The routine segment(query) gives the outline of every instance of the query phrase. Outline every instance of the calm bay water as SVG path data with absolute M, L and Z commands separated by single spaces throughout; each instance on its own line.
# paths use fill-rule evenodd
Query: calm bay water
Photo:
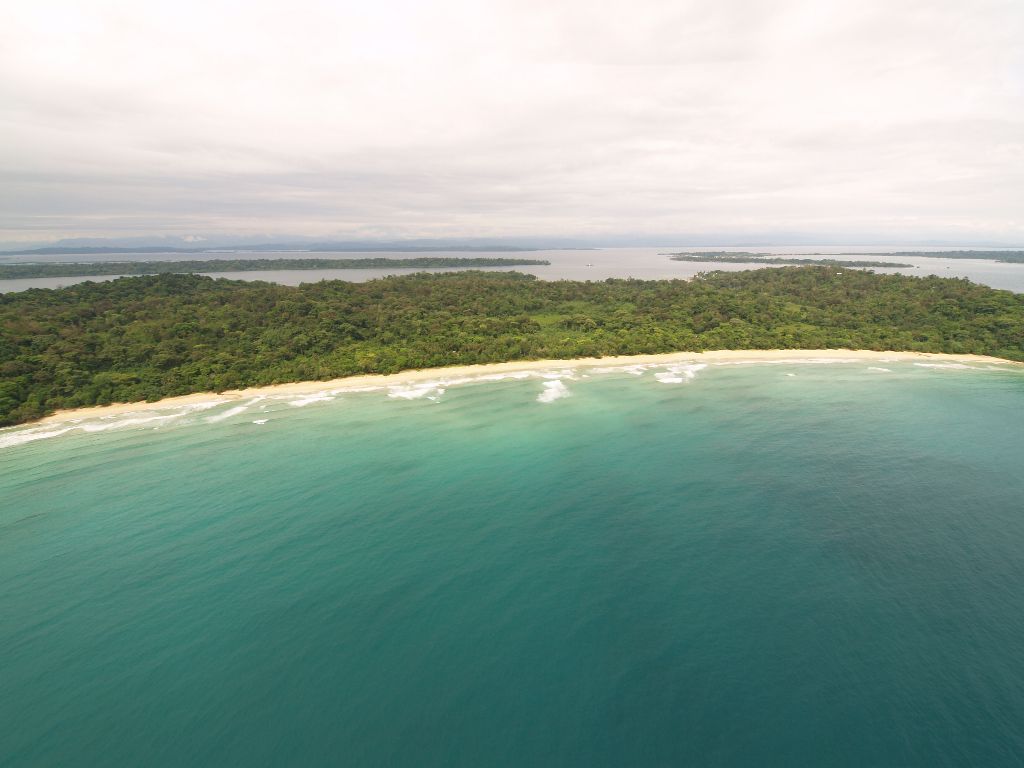
M 164 413 L 93 421 L 52 438 L 14 444 L 25 428 L 0 433 L 0 765 L 410 765 L 1011 766 L 1024 757 L 1024 372 L 858 362 L 829 365 L 715 366 L 656 377 L 657 371 L 501 381 L 460 386 L 258 401 L 218 406 L 152 422 Z
M 603 280 L 609 278 L 667 279 L 688 279 L 700 272 L 715 270 L 735 271 L 766 267 L 759 264 L 716 264 L 673 261 L 665 254 L 684 250 L 749 251 L 784 254 L 841 253 L 862 253 L 907 250 L 917 251 L 950 250 L 895 245 L 891 246 L 797 246 L 722 248 L 718 247 L 684 246 L 609 248 L 590 250 L 547 250 L 522 253 L 523 258 L 548 260 L 552 264 L 545 266 L 522 266 L 483 269 L 490 271 L 515 270 L 532 274 L 546 280 Z M 920 276 L 932 274 L 947 277 L 965 277 L 977 283 L 1001 289 L 1024 292 L 1024 264 L 1001 263 L 990 260 L 969 260 L 926 257 L 892 257 L 864 256 L 864 260 L 890 261 L 915 265 L 908 269 L 875 269 L 881 273 L 898 273 Z M 262 280 L 292 285 L 323 280 L 342 280 L 361 282 L 386 276 L 428 271 L 443 272 L 451 269 L 424 270 L 420 269 L 337 269 L 331 270 L 283 270 L 279 271 L 208 273 L 215 277 L 246 280 Z M 55 288 L 89 280 L 99 281 L 115 279 L 116 275 L 66 278 L 36 278 L 0 281 L 0 293 L 35 288 Z M 383 252 L 347 253 L 312 255 L 327 258 L 354 258 L 367 257 L 406 258 L 420 256 L 471 257 L 477 254 L 461 252 L 426 253 Z M 250 253 L 202 254 L 203 259 L 232 258 L 309 258 L 312 254 L 291 252 L 271 253 Z M 97 261 L 153 260 L 181 260 L 183 255 L 173 254 L 123 254 L 88 257 Z M 63 256 L 34 257 L 41 261 L 68 261 L 77 257 Z M 498 252 L 484 256 L 515 257 L 514 253 Z M 10 259 L 25 261 L 24 256 Z M 848 260 L 855 257 L 837 257 Z

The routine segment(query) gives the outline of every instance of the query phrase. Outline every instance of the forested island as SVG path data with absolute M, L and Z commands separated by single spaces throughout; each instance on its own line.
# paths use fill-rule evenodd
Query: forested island
M 711 251 L 707 252 L 689 252 L 666 254 L 673 260 L 691 262 L 748 263 L 764 263 L 786 265 L 807 265 L 841 267 L 874 268 L 914 268 L 911 264 L 881 261 L 869 261 L 839 260 L 831 258 L 815 258 L 781 257 L 766 253 Z
M 403 258 L 368 257 L 353 259 L 301 258 L 187 260 L 182 261 L 68 262 L 0 264 L 0 279 L 118 275 L 138 275 L 176 273 L 237 272 L 283 270 L 368 269 L 381 268 L 465 268 L 549 265 L 551 261 L 534 259 L 499 257 L 425 257 Z
M 992 260 L 1007 263 L 1024 263 L 1024 251 L 1019 250 L 1009 251 L 994 250 L 990 251 L 974 250 L 954 250 L 952 251 L 907 251 L 868 253 L 859 255 L 898 257 L 925 257 L 951 259 L 973 259 Z M 841 255 L 858 255 L 856 254 L 837 254 Z
M 970 259 L 991 260 L 1007 263 L 1024 263 L 1024 250 L 950 250 L 948 251 L 900 251 L 827 254 L 823 253 L 799 254 L 776 254 L 753 252 L 719 251 L 695 251 L 667 254 L 672 259 L 682 261 L 716 261 L 730 263 L 762 262 L 780 264 L 801 264 L 805 265 L 910 268 L 916 265 L 878 261 L 865 261 L 837 260 L 831 257 L 837 256 L 878 257 L 924 257 L 950 259 Z M 805 258 L 801 256 L 826 257 L 830 258 Z
M 156 246 L 70 245 L 61 245 L 0 252 L 0 257 L 44 255 L 107 255 L 130 254 L 194 254 L 272 252 L 306 252 L 325 253 L 348 252 L 524 252 L 542 250 L 536 247 L 496 244 L 458 244 L 391 242 L 363 242 L 290 243 L 286 242 L 212 246 L 199 246 L 189 247 L 160 245 Z
M 0 295 L 0 425 L 33 420 L 61 408 L 157 399 L 167 396 L 303 380 L 321 380 L 362 373 L 393 373 L 404 369 L 518 360 L 725 349 L 844 348 L 987 354 L 1024 362 L 1024 296 L 956 279 L 894 275 L 819 267 L 704 273 L 692 281 L 612 279 L 601 282 L 544 281 L 516 272 L 421 273 L 366 282 L 325 281 L 296 287 L 177 274 L 145 276 Z

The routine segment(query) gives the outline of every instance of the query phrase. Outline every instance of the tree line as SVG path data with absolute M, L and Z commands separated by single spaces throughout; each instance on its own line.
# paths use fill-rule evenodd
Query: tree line
M 830 258 L 802 258 L 786 256 L 782 257 L 776 257 L 771 254 L 746 252 L 718 252 L 687 252 L 668 254 L 671 260 L 690 262 L 751 263 L 765 263 L 783 265 L 808 265 L 863 268 L 914 268 L 914 265 L 896 262 L 876 261 L 841 260 Z
M 517 360 L 731 349 L 842 348 L 988 354 L 1024 362 L 1024 295 L 992 289 L 961 279 L 891 275 L 814 266 L 703 274 L 693 281 L 612 279 L 601 282 L 543 281 L 516 272 L 421 273 L 360 283 L 325 281 L 295 287 L 179 274 L 161 274 L 0 295 L 0 424 L 20 423 L 59 409 L 303 380 L 318 380 L 363 373 L 393 373 L 404 369 Z
M 310 258 L 227 259 L 162 261 L 122 261 L 31 263 L 0 264 L 0 279 L 116 275 L 136 275 L 174 273 L 207 273 L 284 270 L 364 269 L 385 268 L 453 268 L 506 267 L 524 265 L 550 265 L 548 260 L 500 257 L 422 257 L 400 258 L 368 257 L 344 259 Z

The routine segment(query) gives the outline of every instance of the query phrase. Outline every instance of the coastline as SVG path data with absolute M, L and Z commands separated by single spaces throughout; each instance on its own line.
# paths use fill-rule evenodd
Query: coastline
M 361 374 L 329 380 L 318 380 L 279 384 L 216 392 L 204 392 L 166 398 L 152 402 L 140 401 L 60 410 L 44 418 L 5 429 L 48 424 L 197 405 L 215 400 L 222 404 L 259 397 L 289 395 L 310 395 L 331 390 L 349 390 L 378 389 L 427 381 L 471 378 L 569 368 L 620 367 L 643 365 L 665 365 L 685 363 L 723 364 L 804 362 L 813 361 L 851 362 L 860 361 L 884 362 L 943 361 L 953 363 L 981 363 L 1020 366 L 1024 363 L 983 355 L 913 352 L 832 349 L 824 350 L 777 350 L 728 350 L 549 360 L 529 360 L 409 370 L 393 374 Z

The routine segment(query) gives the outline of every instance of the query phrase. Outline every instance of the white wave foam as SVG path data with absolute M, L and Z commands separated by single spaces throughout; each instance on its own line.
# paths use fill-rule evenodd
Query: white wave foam
M 982 370 L 982 369 L 960 363 L 919 363 L 915 362 L 914 365 L 919 367 L 939 369 L 970 370 Z
M 258 419 L 251 422 L 254 424 L 261 425 L 265 424 L 270 420 L 268 419 Z
M 563 370 L 548 371 L 540 373 L 541 378 L 552 380 L 558 380 L 567 378 L 571 379 L 575 378 L 575 369 L 561 369 Z
M 521 371 L 517 372 L 488 374 L 461 380 L 466 382 L 475 381 L 499 381 L 509 379 L 515 379 L 519 380 L 528 378 L 532 375 L 530 371 Z
M 182 413 L 187 413 L 207 410 L 229 402 L 228 399 L 221 398 L 221 399 L 200 402 L 182 406 Z
M 602 374 L 611 373 L 626 373 L 631 375 L 640 376 L 642 375 L 653 366 L 648 364 L 639 364 L 635 365 L 612 366 L 602 367 L 598 367 L 591 369 L 594 373 Z
M 693 364 L 683 364 L 666 366 L 666 371 L 655 373 L 654 378 L 659 382 L 665 384 L 680 384 L 693 380 L 698 372 L 706 368 L 708 364 L 700 363 Z
M 4 435 L 0 435 L 0 448 L 13 447 L 35 441 L 59 436 L 74 429 L 76 427 L 65 427 L 65 428 L 53 430 L 28 430 L 15 432 Z
M 556 400 L 569 396 L 571 393 L 565 385 L 560 379 L 549 381 L 543 383 L 544 390 L 537 396 L 537 401 L 543 403 L 550 403 Z
M 289 405 L 296 407 L 304 407 L 315 403 L 333 401 L 335 397 L 322 393 L 317 393 L 295 400 L 289 401 Z
M 239 414 L 243 412 L 252 406 L 266 399 L 267 398 L 261 395 L 253 398 L 247 402 L 228 410 L 223 413 L 208 417 L 206 420 L 209 423 L 214 423 L 222 421 Z M 261 406 L 261 410 L 265 410 L 267 406 Z
M 676 384 L 683 383 L 687 380 L 682 377 L 669 372 L 655 373 L 655 378 L 658 382 L 666 384 Z
M 136 426 L 158 422 L 173 420 L 186 415 L 186 410 L 173 414 L 128 418 L 107 421 L 106 423 L 84 423 L 76 427 L 87 433 L 95 433 L 132 426 Z M 103 417 L 109 419 L 113 419 L 116 417 Z
M 242 413 L 248 408 L 248 404 L 234 407 L 222 413 L 207 417 L 206 420 L 209 423 L 217 423 Z
M 866 370 L 876 372 L 884 372 L 888 373 L 892 372 L 891 369 L 886 368 L 882 367 L 868 367 Z
M 388 398 L 399 399 L 412 400 L 430 396 L 436 397 L 445 391 L 443 387 L 439 386 L 439 382 L 426 382 L 415 385 L 401 386 L 397 385 L 390 388 L 388 394 Z
M 838 364 L 858 362 L 858 358 L 788 358 L 786 359 L 760 360 L 749 360 L 721 361 L 713 363 L 716 366 L 739 365 L 795 365 L 813 364 L 817 365 Z

